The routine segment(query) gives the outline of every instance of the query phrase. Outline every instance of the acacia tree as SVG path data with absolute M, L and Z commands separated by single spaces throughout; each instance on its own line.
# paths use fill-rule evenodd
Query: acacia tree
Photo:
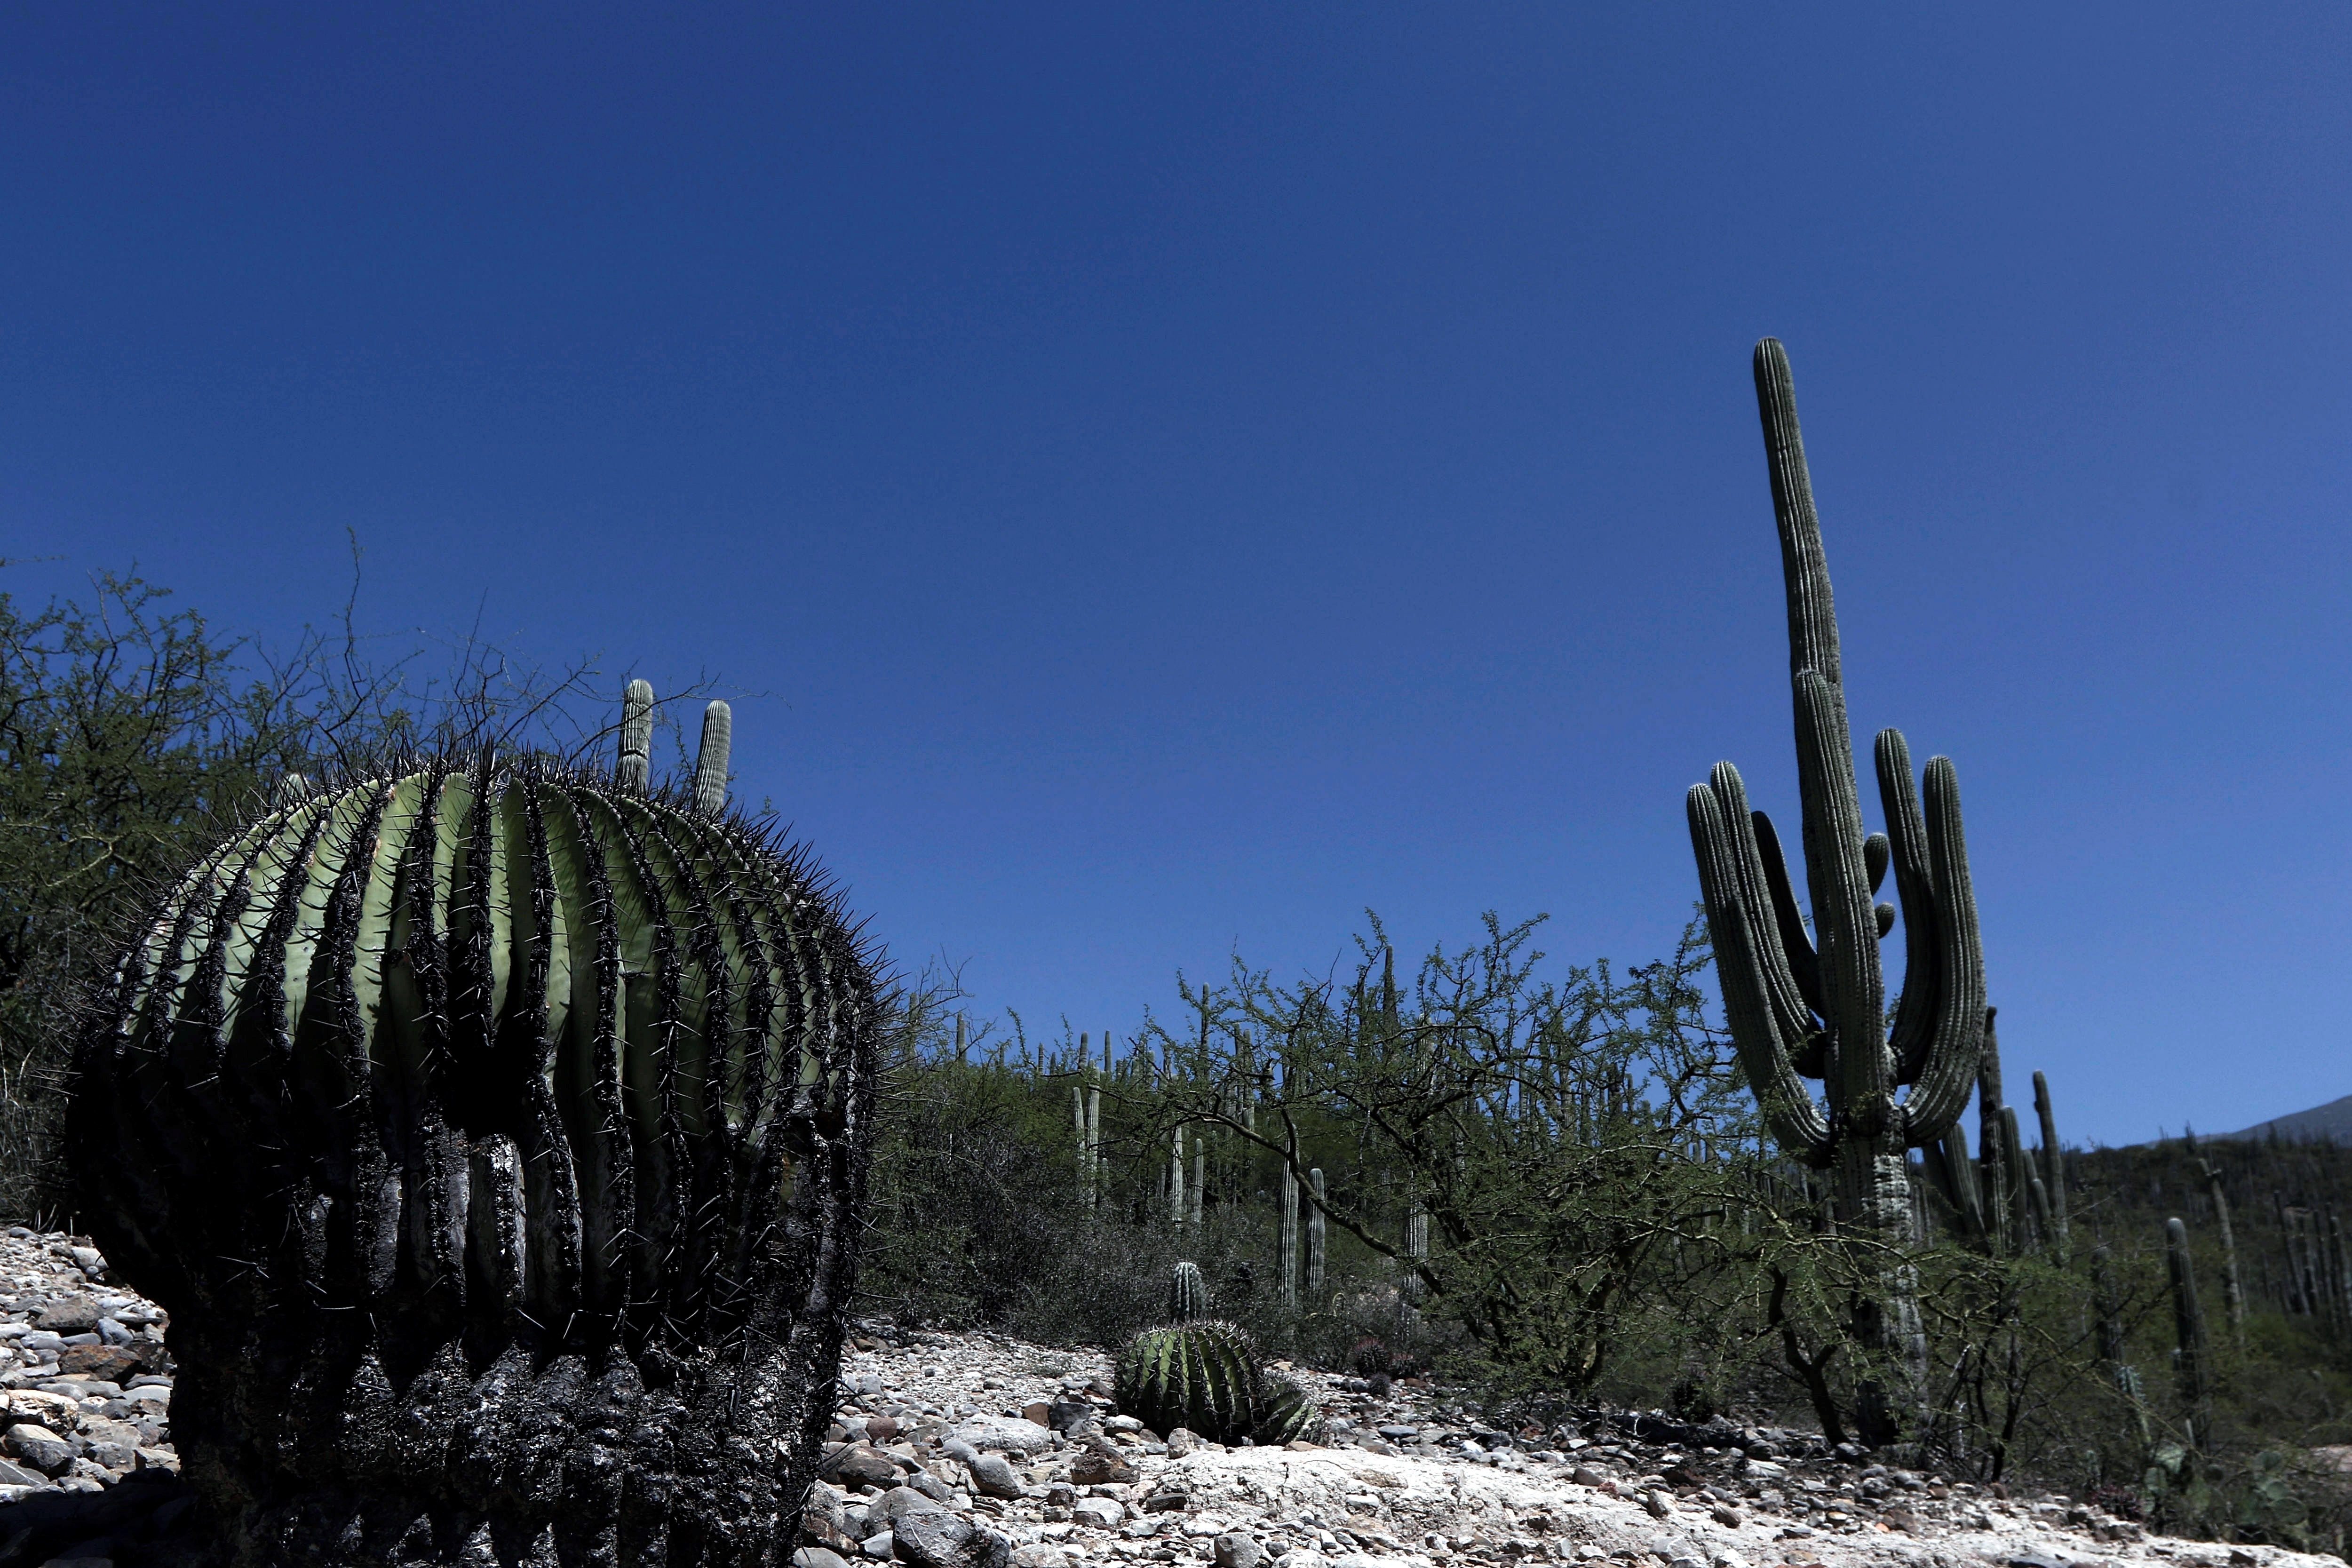
M 1264 1172 L 1399 1271 L 1433 1306 L 1457 1320 L 1496 1363 L 1550 1385 L 1588 1388 L 1607 1364 L 1630 1286 L 1655 1250 L 1720 1219 L 1738 1188 L 1730 1163 L 1693 1157 L 1750 1143 L 1753 1131 L 1736 1094 L 1728 1042 L 1705 1022 L 1696 982 L 1708 959 L 1696 923 L 1669 960 L 1617 974 L 1605 961 L 1542 981 L 1532 921 L 1507 928 L 1490 913 L 1482 940 L 1459 950 L 1434 949 L 1400 988 L 1386 937 L 1375 918 L 1350 976 L 1280 982 L 1239 962 L 1223 984 L 1181 987 L 1194 1026 L 1180 1037 L 1153 1023 L 1145 1035 L 1168 1067 L 1136 1102 L 1161 1127 L 1210 1127 L 1256 1153 Z M 1416 1245 L 1416 1216 L 1426 1223 L 1426 1247 Z

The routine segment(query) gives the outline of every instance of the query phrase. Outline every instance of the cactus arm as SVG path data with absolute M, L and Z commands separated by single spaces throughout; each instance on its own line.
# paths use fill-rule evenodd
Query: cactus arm
M 1816 860 L 1821 874 L 1812 885 L 1816 929 L 1822 935 L 1822 985 L 1840 1080 L 1836 1103 L 1859 1137 L 1873 1138 L 1897 1124 L 1891 1065 L 1882 1042 L 1883 984 L 1851 757 L 1844 742 L 1843 714 L 1830 682 L 1819 670 L 1807 668 L 1795 678 L 1801 790 L 1805 802 L 1809 858 Z
M 1822 991 L 1818 954 L 1798 908 L 1780 839 L 1767 815 L 1759 810 L 1748 813 L 1757 847 L 1763 884 L 1769 896 L 1777 936 L 1795 988 L 1804 1003 L 1814 1014 L 1826 1015 Z
M 1916 1145 L 1939 1136 L 1964 1110 L 1971 1080 L 1977 1077 L 1990 1026 L 1977 912 L 1967 854 L 1956 770 L 1948 757 L 1931 757 L 1925 771 L 1926 806 L 1942 955 L 1934 1039 L 1906 1107 L 1907 1139 Z
M 1906 967 L 1890 1039 L 1898 1083 L 1916 1083 L 1932 1046 L 1934 1021 L 1942 989 L 1940 929 L 1931 854 L 1906 741 L 1899 731 L 1889 728 L 1876 737 L 1874 755 L 1882 808 L 1888 826 L 1887 841 L 1906 930 Z
M 1738 896 L 1732 834 L 1717 789 L 1702 784 L 1688 790 L 1686 808 L 1727 1016 L 1742 1066 L 1777 1141 L 1799 1158 L 1818 1161 L 1829 1148 L 1829 1128 L 1794 1067 L 1789 1040 L 1769 996 L 1747 908 Z
M 1927 1146 L 1940 1149 L 1956 1207 L 1960 1214 L 1965 1232 L 1972 1238 L 1982 1238 L 1986 1227 L 1973 1160 L 1969 1153 L 1965 1126 L 1956 1121 L 1938 1143 Z
M 698 807 L 707 813 L 716 814 L 723 810 L 727 800 L 731 738 L 731 708 L 724 700 L 714 700 L 706 707 L 695 776 L 695 798 Z
M 643 794 L 648 787 L 650 749 L 654 692 L 649 683 L 640 679 L 631 680 L 625 689 L 623 716 L 619 734 L 618 780 L 623 787 Z
M 1764 987 L 1762 992 L 1781 1038 L 1801 1075 L 1819 1078 L 1823 1033 L 1781 943 L 1767 890 L 1762 852 L 1755 833 L 1759 814 L 1749 810 L 1742 779 L 1734 765 L 1721 762 L 1711 771 L 1711 781 L 1725 828 L 1728 858 L 1724 863 L 1731 877 L 1725 886 L 1738 901 Z

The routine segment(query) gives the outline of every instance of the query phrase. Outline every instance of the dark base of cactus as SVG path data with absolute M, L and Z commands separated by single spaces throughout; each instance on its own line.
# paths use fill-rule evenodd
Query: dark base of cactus
M 372 1352 L 350 1365 L 276 1366 L 249 1341 L 239 1356 L 184 1354 L 173 1427 L 191 1486 L 212 1518 L 219 1563 L 243 1568 L 729 1568 L 785 1562 L 819 1453 L 836 1352 L 818 1366 L 779 1345 L 768 1360 L 703 1356 L 684 1363 L 640 1365 L 617 1356 L 597 1369 L 574 1353 L 541 1360 L 518 1348 L 474 1369 L 452 1343 L 399 1379 Z

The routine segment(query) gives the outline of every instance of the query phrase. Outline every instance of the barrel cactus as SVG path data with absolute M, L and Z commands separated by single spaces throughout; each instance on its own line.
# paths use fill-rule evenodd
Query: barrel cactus
M 541 757 L 441 757 L 290 792 L 201 861 L 162 899 L 85 1028 L 68 1139 L 83 1214 L 115 1269 L 172 1313 L 175 1439 L 227 1556 L 241 1564 L 743 1564 L 782 1561 L 823 1444 L 851 1290 L 876 1088 L 878 1013 L 873 960 L 808 858 L 724 809 L 725 758 L 705 755 L 698 789 L 645 794 L 646 692 L 632 687 L 620 778 L 587 775 Z M 724 753 L 724 716 L 705 730 Z
M 1316 1412 L 1297 1384 L 1263 1369 L 1255 1345 L 1246 1332 L 1230 1321 L 1204 1321 L 1143 1331 L 1128 1342 L 1114 1365 L 1114 1398 L 1118 1409 L 1162 1434 L 1181 1427 L 1216 1442 L 1274 1444 L 1301 1436 L 1314 1424 Z
M 1170 1286 L 1169 1317 L 1171 1323 L 1181 1324 L 1204 1317 L 1209 1310 L 1209 1293 L 1203 1276 L 1197 1265 L 1190 1261 L 1181 1261 L 1174 1265 Z

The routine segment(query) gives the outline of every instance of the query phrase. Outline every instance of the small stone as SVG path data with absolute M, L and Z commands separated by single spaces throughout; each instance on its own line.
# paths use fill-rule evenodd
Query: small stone
M 1212 1543 L 1212 1548 L 1215 1568 L 1257 1568 L 1263 1555 L 1261 1548 L 1252 1537 L 1236 1531 L 1216 1535 Z
M 1738 1529 L 1746 1521 L 1739 1510 L 1727 1504 L 1717 1503 L 1710 1509 L 1710 1516 L 1716 1522 L 1727 1528 Z
M 1573 1468 L 1570 1479 L 1577 1484 L 1590 1488 L 1599 1488 L 1604 1485 L 1606 1479 L 1598 1471 L 1588 1466 L 1580 1464 Z
M 1165 1445 L 1168 1458 L 1180 1458 L 1187 1457 L 1194 1451 L 1199 1443 L 1196 1436 L 1187 1428 L 1179 1426 L 1170 1433 Z
M 907 1512 L 891 1528 L 891 1549 L 915 1568 L 964 1568 L 974 1554 L 966 1551 L 974 1530 L 946 1509 Z M 1007 1542 L 1007 1556 L 1012 1556 L 1012 1542 Z
M 1071 1507 L 1072 1522 L 1082 1527 L 1106 1531 L 1116 1530 L 1126 1520 L 1126 1510 L 1123 1504 L 1115 1499 L 1101 1497 L 1090 1497 L 1076 1500 Z
M 895 1460 L 868 1445 L 854 1444 L 828 1457 L 820 1466 L 820 1474 L 825 1478 L 872 1486 L 889 1486 L 897 1480 L 899 1471 Z
M 839 1554 L 825 1547 L 812 1546 L 800 1548 L 794 1552 L 792 1561 L 792 1568 L 848 1568 L 847 1563 Z
M 1072 1459 L 1069 1473 L 1071 1482 L 1080 1486 L 1131 1483 L 1138 1479 L 1138 1472 L 1110 1443 L 1097 1436 L 1086 1438 L 1086 1449 Z
M 1020 1413 L 1021 1416 L 1033 1424 L 1050 1427 L 1049 1418 L 1051 1411 L 1051 1405 L 1045 1401 L 1033 1401 L 1024 1405 Z
M 1304 1439 L 1293 1439 L 1285 1446 L 1288 1451 L 1306 1452 L 1320 1451 L 1322 1446 Z
M 903 1519 L 914 1513 L 947 1511 L 944 1502 L 910 1485 L 901 1485 L 886 1491 L 870 1505 L 869 1517 L 875 1525 L 897 1529 Z
M 47 1478 L 36 1471 L 26 1469 L 6 1460 L 0 1460 L 0 1486 L 17 1487 L 40 1487 L 47 1484 Z
M 1748 1562 L 1739 1552 L 1727 1549 L 1718 1549 L 1710 1555 L 1710 1568 L 1749 1568 Z
M 1142 1507 L 1145 1512 L 1177 1512 L 1184 1510 L 1190 1504 L 1190 1494 L 1181 1489 L 1170 1488 L 1154 1493 L 1144 1500 Z
M 892 1532 L 885 1531 L 868 1538 L 860 1545 L 860 1552 L 864 1556 L 887 1562 L 893 1556 L 896 1544 Z
M 5 1435 L 0 1435 L 0 1445 L 11 1455 L 35 1468 L 52 1476 L 59 1474 L 69 1468 L 75 1457 L 74 1446 L 41 1426 L 20 1422 L 7 1428 Z
M 1003 1500 L 1016 1500 L 1024 1495 L 1023 1482 L 1012 1466 L 1001 1454 L 988 1453 L 978 1456 L 967 1465 L 975 1486 L 982 1495 Z
M 1319 1552 L 1307 1548 L 1299 1548 L 1279 1559 L 1280 1568 L 1332 1568 L 1330 1561 Z
M 1016 1548 L 1011 1552 L 1010 1568 L 1068 1568 L 1071 1560 L 1068 1553 L 1061 1548 L 1044 1542 L 1036 1542 Z
M 92 1332 L 97 1329 L 100 1314 L 94 1302 L 85 1297 L 73 1297 L 53 1302 L 42 1310 L 35 1321 L 39 1329 L 61 1335 Z
M 1025 1456 L 1052 1448 L 1052 1432 L 1047 1427 L 1023 1418 L 982 1415 L 960 1422 L 951 1434 L 979 1450 L 1000 1450 Z
M 1653 1489 L 1643 1493 L 1642 1500 L 1643 1506 L 1653 1517 L 1662 1520 L 1670 1518 L 1674 1510 L 1671 1498 L 1663 1490 Z
M 1045 1506 L 1067 1509 L 1073 1508 L 1077 1500 L 1074 1488 L 1070 1484 L 1058 1482 L 1047 1486 L 1045 1493 Z
M 899 1423 L 889 1415 L 867 1416 L 864 1422 L 865 1436 L 872 1442 L 878 1445 L 893 1441 L 899 1436 L 901 1429 Z
M 1095 1408 L 1086 1401 L 1063 1399 L 1052 1402 L 1048 1406 L 1045 1423 L 1053 1431 L 1066 1435 L 1093 1417 Z

